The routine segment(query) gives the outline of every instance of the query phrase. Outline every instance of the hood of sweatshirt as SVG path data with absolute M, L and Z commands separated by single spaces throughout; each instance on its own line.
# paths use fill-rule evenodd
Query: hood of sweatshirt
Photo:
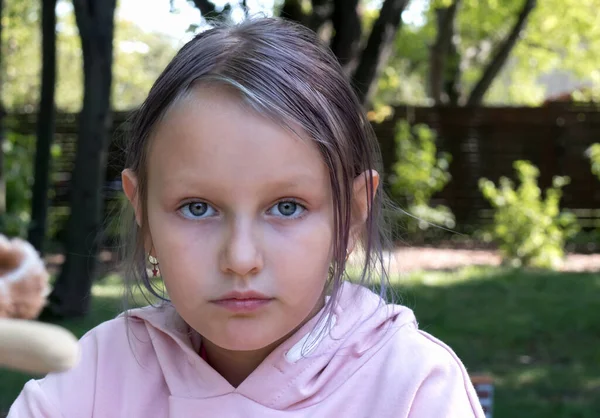
M 28 382 L 8 416 L 33 416 L 60 417 L 81 416 L 142 418 L 150 416 L 187 417 L 193 416 L 235 418 L 257 417 L 266 418 L 305 418 L 309 417 L 382 418 L 483 418 L 484 414 L 466 370 L 452 350 L 440 341 L 418 329 L 412 310 L 401 306 L 384 304 L 379 296 L 362 287 L 345 283 L 327 324 L 332 324 L 319 333 L 319 315 L 312 319 L 272 352 L 236 389 L 203 360 L 199 353 L 202 338 L 184 322 L 172 306 L 140 308 L 100 325 L 81 338 L 82 362 L 72 370 Z
M 337 302 L 332 311 L 330 321 L 322 320 L 323 316 L 318 314 L 278 347 L 236 388 L 231 385 L 199 356 L 200 337 L 177 314 L 172 306 L 167 305 L 161 308 L 143 308 L 130 311 L 132 317 L 142 319 L 147 329 L 172 399 L 196 400 L 221 398 L 226 395 L 236 394 L 268 409 L 280 410 L 302 408 L 318 403 L 340 387 L 378 351 L 378 347 L 382 345 L 400 329 L 406 326 L 417 327 L 413 312 L 409 309 L 398 305 L 385 304 L 379 296 L 364 287 L 344 282 Z

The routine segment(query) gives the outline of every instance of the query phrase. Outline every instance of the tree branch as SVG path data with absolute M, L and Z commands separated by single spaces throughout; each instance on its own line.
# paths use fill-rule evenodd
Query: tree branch
M 538 0 L 525 0 L 524 5 L 513 28 L 505 40 L 500 44 L 496 53 L 485 69 L 480 79 L 475 86 L 472 91 L 467 102 L 467 106 L 479 106 L 481 103 L 485 94 L 500 71 L 506 62 L 512 50 L 517 42 L 530 14 L 536 6 Z
M 248 18 L 249 16 L 249 9 L 247 5 L 247 0 L 243 0 L 242 3 L 242 8 L 244 12 L 245 18 Z
M 214 4 L 211 1 L 207 0 L 193 0 L 193 1 L 195 5 L 200 11 L 203 17 L 207 18 L 209 16 L 216 13 L 216 9 Z
M 456 0 L 448 7 L 435 9 L 437 24 L 437 33 L 435 42 L 430 51 L 430 94 L 436 105 L 440 105 L 444 101 L 442 95 L 444 88 L 444 84 L 448 58 L 453 41 L 455 30 L 455 20 L 460 0 Z
M 80 35 L 82 39 L 89 37 L 90 32 L 92 24 L 92 19 L 89 13 L 89 0 L 73 0 L 73 4 L 75 12 L 76 21 Z
M 366 46 L 361 55 L 361 59 L 354 73 L 353 78 L 357 94 L 362 103 L 366 104 L 370 99 L 375 90 L 375 81 L 381 69 L 388 59 L 392 49 L 393 42 L 397 32 L 401 26 L 401 15 L 410 0 L 385 0 L 380 11 L 379 16 L 374 25 L 368 40 Z
M 456 43 L 452 42 L 447 56 L 446 69 L 444 72 L 444 83 L 443 90 L 448 99 L 448 104 L 453 105 L 458 105 L 461 95 L 460 87 L 461 73 L 461 58 Z

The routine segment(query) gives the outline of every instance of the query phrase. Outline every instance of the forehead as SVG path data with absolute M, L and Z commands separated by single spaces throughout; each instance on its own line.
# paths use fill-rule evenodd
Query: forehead
M 259 114 L 243 101 L 238 93 L 232 89 L 219 86 L 203 86 L 196 88 L 172 107 L 158 126 L 153 136 L 148 159 L 149 169 L 149 182 L 171 186 L 199 180 L 210 182 L 233 192 L 240 187 L 254 187 L 280 180 L 291 182 L 312 182 L 314 187 L 328 184 L 329 173 L 315 142 L 277 124 L 270 119 Z

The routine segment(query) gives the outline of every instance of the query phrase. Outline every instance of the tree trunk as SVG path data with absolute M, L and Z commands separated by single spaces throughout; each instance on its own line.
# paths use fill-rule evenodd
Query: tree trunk
M 116 0 L 74 0 L 76 20 L 82 43 L 84 75 L 84 99 L 79 121 L 79 135 L 75 160 L 75 165 L 71 180 L 71 214 L 67 223 L 66 240 L 66 259 L 50 298 L 49 312 L 52 316 L 72 317 L 85 315 L 89 308 L 91 286 L 96 265 L 99 245 L 98 240 L 103 211 L 101 191 L 106 169 L 110 121 L 110 97 L 112 74 L 114 19 Z
M 5 139 L 4 122 L 5 114 L 5 110 L 2 99 L 3 95 L 1 94 L 2 90 L 2 83 L 3 81 L 0 76 L 0 233 L 4 233 L 5 229 L 6 201 L 6 181 L 4 173 L 4 154 L 3 147 Z M 4 7 L 3 0 L 0 0 L 0 45 L 3 45 L 2 38 L 3 31 L 2 29 L 3 13 Z M 0 49 L 0 65 L 2 56 Z
M 358 5 L 358 0 L 334 0 L 334 6 L 331 18 L 334 30 L 334 34 L 330 46 L 333 52 L 342 66 L 349 74 L 354 65 L 357 55 L 361 33 L 361 22 L 357 11 Z
M 333 7 L 331 0 L 312 0 L 312 13 L 308 20 L 307 26 L 315 32 L 319 32 L 319 31 L 326 21 L 330 20 Z
M 51 158 L 50 152 L 55 126 L 55 103 L 54 99 L 56 79 L 56 0 L 42 0 L 42 53 L 43 57 L 41 95 L 37 125 L 37 140 L 35 158 L 35 172 L 32 196 L 32 213 L 28 239 L 35 248 L 42 254 L 46 232 L 48 204 L 49 171 Z
M 300 0 L 285 0 L 282 7 L 279 15 L 283 18 L 302 24 L 306 24 L 306 16 L 303 11 Z
M 455 32 L 455 20 L 460 0 L 456 0 L 448 7 L 435 9 L 437 25 L 437 32 L 435 41 L 430 51 L 430 95 L 436 105 L 440 105 L 448 101 L 448 98 L 443 97 L 445 81 L 449 78 L 446 75 L 449 70 L 448 66 L 449 56 Z M 454 48 L 455 53 L 458 51 Z
M 448 103 L 453 106 L 458 106 L 461 96 L 460 79 L 461 81 L 461 70 L 460 66 L 461 62 L 461 57 L 458 51 L 458 48 L 455 42 L 451 42 L 448 53 L 446 64 L 446 69 L 444 79 L 444 84 L 443 89 L 448 99 Z
M 379 16 L 374 25 L 366 46 L 361 56 L 360 62 L 354 73 L 353 79 L 357 95 L 365 107 L 376 90 L 376 81 L 381 69 L 386 63 L 391 53 L 394 40 L 397 32 L 401 25 L 401 15 L 410 0 L 385 0 L 380 11 Z
M 482 76 L 473 89 L 467 102 L 467 106 L 479 106 L 483 100 L 485 94 L 498 74 L 506 62 L 512 50 L 517 42 L 530 14 L 536 6 L 537 0 L 525 0 L 524 5 L 511 31 L 505 40 L 499 46 L 495 55 L 483 72 Z
M 195 6 L 199 9 L 204 18 L 210 17 L 213 13 L 214 14 L 216 10 L 215 6 L 211 1 L 207 0 L 194 0 L 194 2 Z

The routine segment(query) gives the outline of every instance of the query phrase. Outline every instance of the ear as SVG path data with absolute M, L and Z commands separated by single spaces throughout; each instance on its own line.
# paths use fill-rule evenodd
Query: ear
M 142 211 L 138 195 L 138 183 L 136 174 L 130 169 L 126 169 L 122 171 L 122 184 L 124 192 L 129 201 L 134 209 L 137 226 L 141 226 Z
M 131 169 L 126 169 L 122 171 L 122 184 L 125 195 L 134 209 L 137 226 L 141 228 L 142 222 L 142 206 L 139 198 L 138 183 L 136 174 Z M 153 254 L 153 246 L 151 238 L 148 235 L 145 239 L 145 250 Z
M 352 215 L 349 240 L 348 245 L 348 253 L 352 252 L 360 238 L 360 234 L 368 217 L 379 183 L 380 179 L 379 173 L 374 170 L 369 170 L 362 173 L 355 178 L 353 183 L 352 202 Z

